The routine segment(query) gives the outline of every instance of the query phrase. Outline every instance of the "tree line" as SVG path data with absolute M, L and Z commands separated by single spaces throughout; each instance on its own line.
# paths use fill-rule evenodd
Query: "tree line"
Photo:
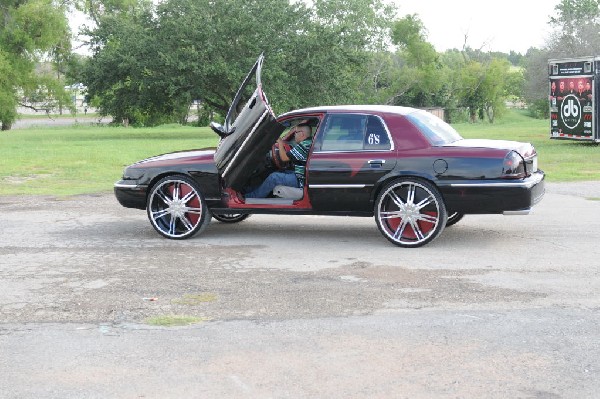
M 543 49 L 531 49 L 524 55 L 486 52 L 468 47 L 438 53 L 427 39 L 427 30 L 417 15 L 396 16 L 396 10 L 383 0 L 315 0 L 309 3 L 285 0 L 164 0 L 156 4 L 149 0 L 4 0 L 0 6 L 0 121 L 3 130 L 9 129 L 16 118 L 18 106 L 34 107 L 43 98 L 48 107 L 65 108 L 72 106 L 65 84 L 79 82 L 86 86 L 90 103 L 103 115 L 110 115 L 117 121 L 127 120 L 130 124 L 150 126 L 170 122 L 185 122 L 193 102 L 200 104 L 199 124 L 206 124 L 210 118 L 223 116 L 241 81 L 261 52 L 267 56 L 262 81 L 276 113 L 313 105 L 363 103 L 445 108 L 451 120 L 493 120 L 504 112 L 506 99 L 526 101 L 532 113 L 540 117 L 547 117 L 547 59 L 565 56 L 594 55 L 599 53 L 599 0 L 560 0 L 549 22 L 556 30 Z M 79 56 L 72 51 L 67 13 L 74 8 L 86 13 L 92 22 L 84 31 L 90 51 L 90 56 Z

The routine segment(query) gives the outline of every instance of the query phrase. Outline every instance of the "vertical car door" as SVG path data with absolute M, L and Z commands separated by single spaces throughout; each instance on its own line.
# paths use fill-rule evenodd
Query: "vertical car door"
M 333 211 L 372 212 L 371 198 L 372 192 L 377 183 L 394 168 L 396 161 L 394 145 L 384 121 L 380 116 L 367 114 L 335 113 L 327 116 L 315 143 L 308 169 L 309 196 L 314 210 Z
M 221 138 L 214 156 L 215 164 L 226 187 L 241 190 L 252 173 L 263 159 L 276 139 L 284 130 L 284 126 L 278 123 L 263 91 L 260 77 L 264 57 L 262 53 L 244 80 L 231 104 L 223 126 L 214 123 L 210 126 Z M 241 110 L 240 106 L 250 87 L 254 77 L 254 90 Z

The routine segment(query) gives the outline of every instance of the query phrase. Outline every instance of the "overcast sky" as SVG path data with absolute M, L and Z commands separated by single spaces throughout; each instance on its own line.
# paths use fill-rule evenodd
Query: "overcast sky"
M 498 51 L 507 52 L 513 50 L 524 54 L 531 47 L 542 47 L 551 29 L 547 23 L 559 0 L 498 0 L 494 1 L 456 0 L 449 1 L 439 0 L 394 0 L 400 15 L 418 13 L 428 31 L 428 41 L 434 45 L 437 51 L 442 51 L 453 48 L 462 49 L 466 33 L 468 37 L 467 43 L 470 47 L 476 49 L 481 48 L 485 51 Z

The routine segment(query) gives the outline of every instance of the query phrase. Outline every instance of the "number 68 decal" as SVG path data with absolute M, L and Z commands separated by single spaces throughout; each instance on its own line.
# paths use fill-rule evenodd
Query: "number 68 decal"
M 372 133 L 368 135 L 368 144 L 373 145 L 381 144 L 380 143 L 380 136 Z

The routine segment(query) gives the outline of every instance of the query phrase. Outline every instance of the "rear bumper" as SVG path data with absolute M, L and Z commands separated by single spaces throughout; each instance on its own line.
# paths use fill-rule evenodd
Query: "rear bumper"
M 500 213 L 509 214 L 525 214 L 544 197 L 545 189 L 545 174 L 541 170 L 524 179 L 514 180 L 484 180 L 464 182 L 450 182 L 444 185 L 439 185 L 448 210 L 468 214 Z
M 146 185 L 141 185 L 137 184 L 137 181 L 127 180 L 122 180 L 114 183 L 114 192 L 118 201 L 122 206 L 130 208 L 142 209 L 146 209 L 146 194 L 148 186 Z

